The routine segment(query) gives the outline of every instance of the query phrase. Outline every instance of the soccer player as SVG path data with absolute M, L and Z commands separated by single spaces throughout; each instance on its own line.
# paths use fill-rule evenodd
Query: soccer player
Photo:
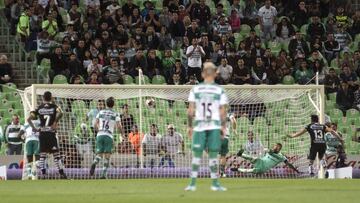
M 326 150 L 326 146 L 324 138 L 325 133 L 330 131 L 333 135 L 338 136 L 338 134 L 330 128 L 323 124 L 319 124 L 319 117 L 316 115 L 311 115 L 311 123 L 304 128 L 302 129 L 298 132 L 294 134 L 288 135 L 288 137 L 293 138 L 298 137 L 305 133 L 306 131 L 310 135 L 311 143 L 310 152 L 308 157 L 309 161 L 309 173 L 310 175 L 314 175 L 314 171 L 313 164 L 317 154 L 320 161 L 321 159 L 322 165 L 325 165 L 323 158 Z
M 43 96 L 43 102 L 38 108 L 31 112 L 29 117 L 27 119 L 28 123 L 34 131 L 39 131 L 40 154 L 39 163 L 43 177 L 46 175 L 45 160 L 48 153 L 53 154 L 54 162 L 62 179 L 68 179 L 64 171 L 61 156 L 59 150 L 59 145 L 58 140 L 56 135 L 56 131 L 58 126 L 58 122 L 59 122 L 63 115 L 62 109 L 52 102 L 53 98 L 52 97 L 52 92 L 46 91 Z M 38 116 L 40 120 L 40 128 L 36 127 L 33 122 Z
M 219 165 L 220 172 L 220 176 L 222 177 L 226 177 L 225 171 L 226 161 L 226 155 L 228 154 L 229 150 L 229 143 L 230 129 L 231 127 L 232 131 L 236 137 L 236 120 L 235 116 L 231 113 L 229 112 L 227 115 L 226 119 L 227 125 L 226 130 L 226 134 L 224 138 L 224 139 L 221 140 L 221 145 L 219 155 L 220 153 L 220 167 Z
M 214 83 L 214 81 L 217 75 L 217 69 L 215 65 L 209 61 L 203 64 L 202 76 L 205 82 L 195 86 L 194 86 L 190 92 L 188 102 L 189 100 L 188 117 L 188 133 L 189 137 L 192 137 L 192 147 L 193 155 L 192 162 L 191 183 L 184 189 L 187 191 L 196 191 L 196 180 L 200 164 L 204 149 L 208 148 L 209 165 L 212 182 L 211 190 L 216 191 L 226 191 L 226 188 L 221 186 L 218 180 L 218 160 L 217 156 L 219 152 L 222 138 L 223 140 L 226 133 L 226 113 L 227 97 L 224 91 L 224 89 Z M 193 120 L 195 120 L 195 125 L 193 128 Z
M 36 165 L 39 159 L 39 133 L 38 131 L 34 131 L 29 124 L 25 124 L 20 130 L 18 137 L 22 137 L 25 133 L 25 154 L 27 159 L 26 168 L 26 172 L 29 180 L 34 179 L 35 179 L 36 175 L 36 171 L 32 171 L 33 167 L 34 169 L 34 163 L 36 168 L 37 167 Z M 36 128 L 34 129 L 39 129 L 40 127 L 40 120 L 36 119 L 32 121 Z
M 107 108 L 99 111 L 96 118 L 95 130 L 98 132 L 96 138 L 96 156 L 92 163 L 90 171 L 90 175 L 93 176 L 95 171 L 96 165 L 103 159 L 103 167 L 101 175 L 101 179 L 106 179 L 106 175 L 110 164 L 110 158 L 112 151 L 114 142 L 113 137 L 115 126 L 121 131 L 121 126 L 119 113 L 115 112 L 113 109 L 115 101 L 113 97 L 109 97 L 106 101 Z
M 337 155 L 337 149 L 340 145 L 344 145 L 344 141 L 340 133 L 338 131 L 337 133 L 340 137 L 342 139 L 340 139 L 336 136 L 331 133 L 332 132 L 327 132 L 325 135 L 324 139 L 327 147 L 326 148 L 325 157 L 326 155 L 326 161 L 328 157 L 332 155 Z M 337 124 L 335 123 L 331 123 L 330 128 L 333 129 L 336 133 L 337 129 Z
M 283 162 L 292 169 L 298 173 L 300 172 L 292 165 L 292 164 L 288 162 L 287 158 L 280 152 L 282 148 L 282 143 L 278 143 L 273 146 L 273 149 L 268 152 L 262 157 L 261 158 L 253 157 L 244 153 L 244 149 L 241 149 L 237 154 L 237 156 L 239 156 L 247 160 L 248 160 L 254 165 L 253 168 L 249 169 L 235 168 L 231 168 L 232 171 L 237 171 L 245 173 L 250 173 L 261 174 L 266 172 L 280 163 Z

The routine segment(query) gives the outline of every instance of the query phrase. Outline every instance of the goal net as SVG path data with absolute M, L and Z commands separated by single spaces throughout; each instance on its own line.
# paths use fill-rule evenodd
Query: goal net
M 62 108 L 64 115 L 60 122 L 57 134 L 65 167 L 65 171 L 70 178 L 80 179 L 99 178 L 102 166 L 101 162 L 96 170 L 95 176 L 89 177 L 89 169 L 95 155 L 95 136 L 93 126 L 93 120 L 98 108 L 103 106 L 102 101 L 109 97 L 116 98 L 114 109 L 121 114 L 122 131 L 117 130 L 114 135 L 114 145 L 107 177 L 112 178 L 148 178 L 171 177 L 181 178 L 189 177 L 191 166 L 191 141 L 186 134 L 187 120 L 187 102 L 190 86 L 124 85 L 34 85 L 24 90 L 22 96 L 25 114 L 29 112 L 42 102 L 42 96 L 45 91 L 52 91 L 54 102 Z M 307 156 L 311 140 L 306 135 L 298 138 L 283 140 L 283 136 L 297 131 L 309 123 L 311 114 L 318 114 L 323 120 L 323 90 L 321 86 L 312 85 L 304 86 L 293 85 L 289 86 L 282 85 L 270 86 L 265 85 L 255 86 L 224 86 L 230 102 L 228 111 L 236 117 L 236 130 L 230 130 L 229 141 L 229 152 L 226 156 L 226 170 L 227 177 L 235 177 L 294 178 L 307 176 L 308 166 Z M 236 166 L 248 169 L 252 164 L 236 156 L 239 149 L 244 148 L 247 153 L 259 158 L 277 142 L 283 143 L 282 153 L 303 173 L 297 174 L 282 164 L 261 175 L 245 175 L 231 172 L 230 168 Z M 202 178 L 209 176 L 207 154 L 204 152 L 199 174 Z M 48 155 L 47 161 L 48 178 L 59 178 L 53 164 L 52 157 Z M 144 139 L 151 133 L 156 133 L 157 141 Z

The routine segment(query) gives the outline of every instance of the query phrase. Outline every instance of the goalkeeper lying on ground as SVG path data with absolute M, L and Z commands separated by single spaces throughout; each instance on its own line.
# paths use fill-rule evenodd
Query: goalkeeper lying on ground
M 241 150 L 237 153 L 237 156 L 239 156 L 245 159 L 250 161 L 253 165 L 253 168 L 249 169 L 237 168 L 231 168 L 231 171 L 237 171 L 245 173 L 250 173 L 261 174 L 266 172 L 280 163 L 283 162 L 292 169 L 298 173 L 300 172 L 292 165 L 292 164 L 288 162 L 287 158 L 282 154 L 280 152 L 282 147 L 282 143 L 278 143 L 274 145 L 273 149 L 266 153 L 264 156 L 260 157 L 253 157 L 246 154 L 245 154 L 243 149 L 239 149 Z

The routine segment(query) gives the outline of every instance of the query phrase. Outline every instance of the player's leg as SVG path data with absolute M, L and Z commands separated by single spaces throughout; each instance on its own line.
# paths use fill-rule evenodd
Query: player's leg
M 312 177 L 314 175 L 314 171 L 313 164 L 315 159 L 317 155 L 317 151 L 314 146 L 311 146 L 310 149 L 309 156 L 308 154 L 309 166 L 309 173 Z
M 205 132 L 203 131 L 198 131 L 200 132 L 194 131 L 192 138 L 192 147 L 193 155 L 192 160 L 191 177 L 191 181 L 189 185 L 185 190 L 193 191 L 196 190 L 195 184 L 196 186 L 196 180 L 200 166 L 201 159 L 205 145 Z
M 104 151 L 105 149 L 105 145 L 103 137 L 105 136 L 96 136 L 96 154 L 90 169 L 90 175 L 93 176 L 95 172 L 96 165 L 100 162 L 103 156 Z
M 48 146 L 49 140 L 48 142 L 48 137 L 45 132 L 40 132 L 39 139 L 40 147 L 39 145 L 40 150 L 39 157 L 40 155 L 39 162 L 39 167 L 41 171 L 43 176 L 46 174 L 46 169 L 45 165 L 46 165 L 45 161 L 47 156 L 49 146 L 48 148 Z
M 54 163 L 62 179 L 67 179 L 67 177 L 64 171 L 64 166 L 62 160 L 61 154 L 59 150 L 58 140 L 56 135 L 55 133 L 51 133 L 50 135 L 49 133 L 50 143 L 50 149 L 53 155 L 54 161 Z
M 220 150 L 221 142 L 221 135 L 220 130 L 208 130 L 210 131 L 206 131 L 207 135 L 207 141 L 209 160 L 210 175 L 212 180 L 212 184 L 211 189 L 215 191 L 224 191 L 227 189 L 220 185 L 218 178 L 218 172 L 219 160 L 217 156 L 218 156 Z
M 107 136 L 103 136 L 104 141 L 104 150 L 103 163 L 103 167 L 102 171 L 101 178 L 106 178 L 107 172 L 110 165 L 110 157 L 112 152 L 113 144 L 113 139 L 111 137 Z
M 28 178 L 28 179 L 32 179 L 32 176 L 33 160 L 34 162 L 33 158 L 35 151 L 35 147 L 34 142 L 37 142 L 33 140 L 29 140 L 31 141 L 26 142 L 25 147 L 25 153 L 27 158 L 27 162 L 25 168 L 26 166 L 26 171 Z
M 219 154 L 220 154 L 220 164 L 219 168 L 221 177 L 225 177 L 226 176 L 225 173 L 226 160 L 226 156 L 229 151 L 229 140 L 226 136 L 225 138 L 221 140 L 221 146 Z

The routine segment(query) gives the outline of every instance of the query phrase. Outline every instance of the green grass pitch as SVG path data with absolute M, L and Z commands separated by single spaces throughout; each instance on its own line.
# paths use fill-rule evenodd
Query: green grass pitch
M 229 189 L 225 192 L 216 192 L 210 191 L 210 179 L 198 179 L 198 190 L 195 192 L 188 192 L 182 191 L 189 181 L 186 179 L 122 179 L 118 180 L 67 180 L 23 181 L 0 181 L 0 203 L 39 203 L 43 202 L 56 203 L 92 203 L 97 202 L 108 203 L 137 202 L 141 203 L 150 202 L 159 203 L 163 202 L 174 203 L 182 202 L 191 203 L 198 202 L 213 203 L 225 203 L 229 202 L 252 203 L 260 202 L 269 203 L 298 203 L 303 203 L 307 202 L 316 203 L 324 202 L 328 203 L 337 202 L 359 202 L 360 180 L 325 180 L 307 179 L 297 180 L 293 179 L 289 180 L 277 180 L 271 179 L 267 180 L 259 179 L 221 179 L 222 184 Z

